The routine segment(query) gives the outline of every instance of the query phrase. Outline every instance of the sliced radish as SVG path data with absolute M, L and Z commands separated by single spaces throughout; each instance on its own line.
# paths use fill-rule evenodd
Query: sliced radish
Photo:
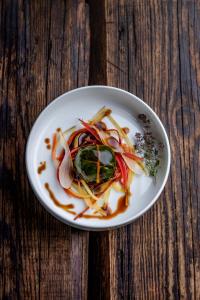
M 115 138 L 112 136 L 111 136 L 106 139 L 108 140 L 106 140 L 108 145 L 113 148 L 115 152 L 123 153 L 123 150 L 116 138 Z
M 73 164 L 71 156 L 69 147 L 67 143 L 64 138 L 62 133 L 59 133 L 59 141 L 62 147 L 64 148 L 65 152 L 63 159 L 59 167 L 58 172 L 58 178 L 61 186 L 66 189 L 70 188 L 72 184 L 73 180 L 72 172 L 73 166 Z
M 132 159 L 128 158 L 126 155 L 122 154 L 122 156 L 125 162 L 129 169 L 135 173 L 135 174 L 140 175 L 144 174 L 144 170 L 142 168 L 137 162 Z
M 121 140 L 119 132 L 118 133 L 117 129 L 109 129 L 105 131 L 110 134 L 110 136 L 114 137 L 121 145 Z
M 108 134 L 108 131 L 99 130 L 96 126 L 93 126 L 93 127 L 97 132 L 100 138 L 102 143 L 110 147 L 116 152 L 122 153 L 123 152 L 123 148 L 121 147 L 119 142 L 114 136 L 110 135 L 110 131 Z

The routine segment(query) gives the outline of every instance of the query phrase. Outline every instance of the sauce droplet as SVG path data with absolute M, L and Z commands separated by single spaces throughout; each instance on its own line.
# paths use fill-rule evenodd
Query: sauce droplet
M 61 131 L 61 128 L 57 128 L 56 131 L 59 132 Z
M 50 144 L 50 139 L 49 138 L 45 138 L 44 142 L 47 144 Z
M 75 212 L 70 210 L 71 209 L 75 208 L 74 207 L 74 205 L 73 204 L 69 204 L 65 205 L 60 203 L 55 196 L 48 183 L 45 183 L 44 185 L 46 190 L 48 191 L 49 195 L 49 196 L 56 206 L 57 206 L 63 209 L 71 214 L 75 215 L 76 214 Z
M 46 169 L 46 161 L 42 162 L 40 162 L 40 164 L 37 170 L 39 175 L 40 174 Z
M 45 138 L 44 141 L 46 145 L 47 150 L 48 149 L 51 149 L 50 139 L 49 138 Z

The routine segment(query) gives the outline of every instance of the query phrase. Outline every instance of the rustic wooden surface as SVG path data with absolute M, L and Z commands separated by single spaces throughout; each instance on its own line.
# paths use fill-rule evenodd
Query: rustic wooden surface
M 171 299 L 200 299 L 200 187 L 199 183 L 200 173 L 199 163 L 200 127 L 199 103 L 200 99 L 200 0 L 184 0 L 64 0 L 1 0 L 0 5 L 0 124 L 1 210 L 0 299 Z M 166 187 L 159 200 L 149 212 L 129 226 L 109 232 L 93 233 L 78 231 L 60 223 L 45 211 L 37 201 L 28 183 L 25 170 L 24 151 L 27 138 L 32 125 L 40 111 L 57 96 L 68 90 L 88 84 L 107 84 L 123 88 L 132 92 L 146 101 L 158 113 L 168 132 L 171 144 L 172 158 L 171 173 Z

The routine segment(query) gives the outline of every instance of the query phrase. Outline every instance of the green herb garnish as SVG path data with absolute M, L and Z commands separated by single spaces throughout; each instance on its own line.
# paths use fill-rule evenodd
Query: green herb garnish
M 99 167 L 99 176 L 100 182 L 103 182 L 108 180 L 114 176 L 114 174 L 116 166 L 116 162 L 114 154 L 111 148 L 107 146 L 103 145 L 91 145 L 89 146 L 80 148 L 75 158 L 74 163 L 76 174 L 78 177 L 83 179 L 88 183 L 93 183 L 97 182 L 98 170 Z
M 139 120 L 143 123 L 144 134 L 138 133 L 135 134 L 135 139 L 136 141 L 135 148 L 137 152 L 140 156 L 144 157 L 144 160 L 146 168 L 149 173 L 150 176 L 156 177 L 160 163 L 160 155 L 163 149 L 163 144 L 157 141 L 155 137 L 153 135 L 151 131 L 151 123 L 149 119 L 143 114 L 139 114 L 141 115 L 138 115 Z

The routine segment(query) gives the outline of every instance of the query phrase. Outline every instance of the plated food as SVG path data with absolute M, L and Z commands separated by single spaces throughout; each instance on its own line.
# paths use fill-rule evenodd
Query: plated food
M 55 204 L 61 207 L 68 212 L 75 215 L 74 220 L 81 218 L 88 218 L 109 219 L 125 211 L 129 205 L 129 201 L 131 194 L 130 188 L 134 175 L 155 176 L 159 161 L 155 155 L 158 151 L 155 140 L 150 131 L 150 122 L 145 115 L 140 114 L 138 117 L 144 124 L 145 134 L 137 133 L 135 136 L 135 142 L 131 141 L 128 135 L 130 129 L 126 127 L 121 127 L 112 115 L 112 110 L 106 107 L 102 107 L 91 119 L 87 121 L 80 119 L 78 124 L 63 131 L 59 127 L 53 135 L 53 140 L 51 148 L 52 160 L 54 164 L 57 181 L 60 186 L 68 196 L 77 198 L 85 202 L 85 208 L 79 212 L 71 209 L 74 208 L 73 203 L 69 205 L 63 205 L 54 197 L 47 182 L 45 186 Z M 110 200 L 110 192 L 112 188 L 123 194 L 119 199 L 114 199 L 117 203 L 117 209 L 112 211 L 109 204 Z M 41 171 L 43 164 L 37 169 Z M 45 143 L 49 140 L 45 138 Z
M 130 223 L 143 214 L 155 203 L 164 187 L 169 173 L 170 165 L 170 151 L 169 142 L 164 128 L 158 117 L 149 106 L 140 99 L 129 92 L 117 88 L 106 86 L 87 86 L 70 91 L 62 95 L 53 101 L 41 112 L 31 130 L 26 147 L 26 167 L 29 180 L 35 194 L 43 206 L 54 216 L 59 220 L 69 225 L 86 230 L 102 230 L 114 228 Z M 102 118 L 94 123 L 93 120 L 101 107 Z

